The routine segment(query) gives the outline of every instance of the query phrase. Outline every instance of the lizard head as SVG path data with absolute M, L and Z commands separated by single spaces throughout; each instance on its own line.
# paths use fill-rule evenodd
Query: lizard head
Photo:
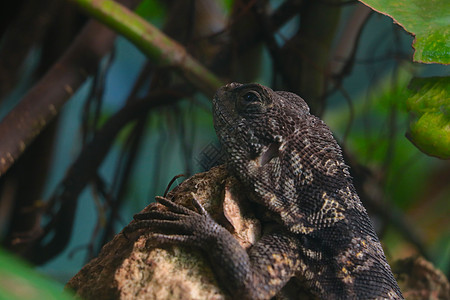
M 217 91 L 213 101 L 214 126 L 219 139 L 231 159 L 243 161 L 254 160 L 261 166 L 277 155 L 277 150 L 284 137 L 289 136 L 295 129 L 295 125 L 299 123 L 298 119 L 309 113 L 309 108 L 303 99 L 296 95 L 288 92 L 276 92 L 269 88 L 255 83 L 248 84 L 230 83 Z
M 336 189 L 349 186 L 350 175 L 343 161 L 340 149 L 325 123 L 309 113 L 309 109 L 304 100 L 293 93 L 272 90 L 258 84 L 246 84 L 232 83 L 219 89 L 213 100 L 214 127 L 224 150 L 228 156 L 227 164 L 231 171 L 252 190 L 252 199 L 268 208 L 292 232 L 307 234 L 315 230 L 317 218 L 321 218 L 321 226 L 329 226 L 341 220 L 338 209 L 334 208 L 330 210 L 335 216 L 327 219 L 321 215 L 320 208 L 329 203 L 338 203 L 334 198 L 345 201 L 335 196 Z

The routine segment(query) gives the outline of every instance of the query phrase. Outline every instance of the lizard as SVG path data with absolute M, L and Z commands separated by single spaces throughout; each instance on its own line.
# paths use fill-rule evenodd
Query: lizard
M 393 275 L 371 221 L 354 188 L 348 166 L 344 162 L 341 149 L 326 124 L 316 116 L 310 114 L 309 107 L 301 97 L 293 93 L 273 90 L 260 84 L 230 83 L 217 91 L 213 99 L 213 122 L 219 140 L 227 156 L 227 168 L 244 186 L 250 200 L 265 212 L 270 220 L 261 237 L 250 249 L 245 250 L 227 229 L 218 224 L 193 197 L 194 211 L 163 197 L 156 197 L 157 201 L 166 207 L 167 211 L 152 211 L 135 215 L 135 222 L 127 231 L 150 228 L 155 232 L 150 236 L 156 243 L 184 245 L 199 248 L 207 254 L 217 278 L 234 299 L 271 299 L 294 277 L 302 278 L 319 299 L 404 299 Z

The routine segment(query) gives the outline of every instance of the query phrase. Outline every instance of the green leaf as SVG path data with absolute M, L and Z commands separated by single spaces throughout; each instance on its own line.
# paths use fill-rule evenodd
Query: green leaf
M 425 63 L 433 63 L 450 64 L 450 2 L 447 0 L 359 0 L 376 11 L 391 17 L 394 21 L 402 26 L 407 31 L 416 36 L 412 46 L 415 48 L 414 61 Z
M 24 262 L 0 249 L 0 300 L 44 299 L 59 299 L 64 300 L 75 299 L 67 292 L 63 291 L 62 286 L 40 275 L 36 272 Z
M 429 155 L 438 157 L 444 159 L 450 159 L 450 77 L 432 77 L 430 78 L 414 78 L 410 83 L 409 88 L 415 92 L 407 99 L 407 107 L 413 118 L 410 124 L 410 130 L 406 135 L 420 150 Z

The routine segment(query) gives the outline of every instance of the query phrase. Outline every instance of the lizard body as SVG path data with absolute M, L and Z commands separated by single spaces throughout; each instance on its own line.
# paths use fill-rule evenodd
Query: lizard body
M 348 169 L 343 160 L 340 148 L 325 123 L 309 113 L 308 105 L 297 95 L 287 92 L 277 92 L 258 84 L 243 84 L 233 83 L 220 88 L 213 99 L 214 124 L 218 137 L 228 156 L 227 165 L 231 172 L 244 184 L 251 200 L 260 204 L 271 216 L 273 223 L 256 244 L 246 252 L 229 232 L 214 221 L 194 199 L 197 213 L 163 198 L 158 198 L 159 202 L 169 208 L 169 212 L 154 212 L 136 216 L 137 221 L 135 228 L 150 227 L 160 233 L 154 235 L 155 240 L 164 243 L 185 244 L 205 250 L 218 277 L 232 295 L 250 299 L 269 299 L 277 294 L 292 277 L 303 278 L 320 299 L 403 299 L 370 220 L 355 191 Z

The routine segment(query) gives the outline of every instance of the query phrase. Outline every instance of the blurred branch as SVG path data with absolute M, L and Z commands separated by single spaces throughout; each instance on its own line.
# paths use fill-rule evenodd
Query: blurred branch
M 262 1 L 258 1 L 253 7 L 254 12 L 258 23 L 261 26 L 262 30 L 263 39 L 271 56 L 275 70 L 280 74 L 282 79 L 286 86 L 290 87 L 295 85 L 291 78 L 288 74 L 287 68 L 282 59 L 281 51 L 276 41 L 274 27 L 271 21 L 271 19 L 266 10 L 266 3 Z
M 341 14 L 341 7 L 338 5 L 330 5 L 331 2 L 338 4 L 338 0 L 324 2 L 318 1 L 306 1 L 299 11 L 300 17 L 300 26 L 296 34 L 285 43 L 281 49 L 282 61 L 285 66 L 293 66 L 286 70 L 293 86 L 283 88 L 298 94 L 306 100 L 313 114 L 320 116 L 325 107 L 326 68 L 330 55 L 330 51 Z
M 25 61 L 30 51 L 43 36 L 48 26 L 51 22 L 55 14 L 59 1 L 52 0 L 38 1 L 33 1 L 27 0 L 19 11 L 17 17 L 8 28 L 0 48 L 0 102 L 4 99 L 17 83 Z
M 171 104 L 188 94 L 194 93 L 198 88 L 193 89 L 192 84 L 184 83 L 167 87 L 167 81 L 162 78 L 165 83 L 161 85 L 155 84 L 158 88 L 153 89 L 154 84 L 151 83 L 151 91 L 146 98 L 135 99 L 140 88 L 149 74 L 145 71 L 144 77 L 139 79 L 128 100 L 126 106 L 106 121 L 103 127 L 97 131 L 93 131 L 94 136 L 84 147 L 75 161 L 68 170 L 65 177 L 46 206 L 46 214 L 50 220 L 45 226 L 42 232 L 37 235 L 31 240 L 24 240 L 24 248 L 30 249 L 26 255 L 33 263 L 42 264 L 58 254 L 66 247 L 70 237 L 67 233 L 72 231 L 79 194 L 91 182 L 98 182 L 98 168 L 104 159 L 119 131 L 128 123 L 138 118 L 140 119 L 135 129 L 145 124 L 144 120 L 149 109 L 159 106 Z M 130 149 L 128 159 L 124 160 L 124 168 L 119 180 L 117 192 L 107 193 L 101 186 L 95 185 L 98 193 L 110 198 L 107 204 L 110 212 L 103 237 L 105 240 L 114 230 L 114 222 L 118 215 L 118 211 L 122 201 L 128 178 L 127 173 L 131 172 L 132 164 L 134 159 L 131 153 L 137 151 Z M 130 136 L 130 146 L 137 149 L 141 133 L 134 130 Z M 168 72 L 178 71 L 170 64 L 170 68 L 158 68 L 159 71 Z M 152 69 L 154 64 L 162 66 L 159 62 L 152 59 L 149 63 Z M 92 250 L 93 242 L 88 247 Z M 128 22 L 122 18 L 121 22 Z M 20 239 L 15 243 L 20 244 Z
M 110 213 L 105 226 L 101 239 L 101 245 L 105 245 L 114 235 L 114 225 L 119 217 L 120 208 L 125 199 L 126 192 L 129 182 L 132 178 L 131 174 L 142 142 L 142 138 L 145 132 L 148 116 L 145 114 L 138 118 L 136 123 L 122 148 L 119 160 L 118 160 L 114 176 L 113 182 L 111 186 L 112 192 L 114 194 L 113 201 L 110 206 Z M 151 64 L 147 62 L 138 77 L 126 101 L 127 105 L 138 100 L 137 96 L 144 83 L 145 84 L 154 70 Z
M 95 21 L 91 21 L 84 28 L 63 56 L 25 96 L 20 102 L 0 123 L 0 165 L 0 176 L 4 174 L 26 148 L 42 130 L 58 113 L 62 106 L 84 82 L 89 75 L 94 73 L 100 60 L 113 46 L 116 33 Z M 138 4 L 138 0 L 121 0 L 128 5 L 132 7 Z
M 330 76 L 338 81 L 338 86 L 344 76 L 349 74 L 353 65 L 356 51 L 361 34 L 365 24 L 366 24 L 372 11 L 369 7 L 358 3 L 351 16 L 346 24 L 343 32 L 340 36 L 338 43 L 333 52 L 327 68 Z
M 191 56 L 187 53 L 185 48 L 139 16 L 121 5 L 111 0 L 70 0 L 85 10 L 92 16 L 127 38 L 149 57 L 159 65 L 176 67 L 186 79 L 209 97 L 211 97 L 219 87 L 224 84 L 217 77 Z
M 45 227 L 43 232 L 37 237 L 38 245 L 29 252 L 29 257 L 33 263 L 41 264 L 47 261 L 62 251 L 66 246 L 70 238 L 67 233 L 72 231 L 73 221 L 76 210 L 78 196 L 85 187 L 97 174 L 97 170 L 112 145 L 115 138 L 120 131 L 126 124 L 147 113 L 149 109 L 165 105 L 170 105 L 185 96 L 181 88 L 174 88 L 181 93 L 175 93 L 169 90 L 163 91 L 154 91 L 146 98 L 129 103 L 108 120 L 98 131 L 90 142 L 86 144 L 82 151 L 75 161 L 68 170 L 57 191 L 50 200 L 47 206 L 50 215 L 54 214 L 50 221 Z M 54 232 L 50 241 L 46 242 L 47 236 L 49 232 Z

